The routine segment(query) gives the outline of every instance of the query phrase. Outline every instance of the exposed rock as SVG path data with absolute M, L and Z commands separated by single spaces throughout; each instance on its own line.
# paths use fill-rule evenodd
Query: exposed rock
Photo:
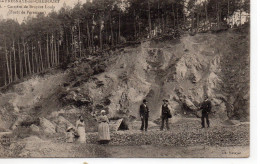
M 52 134 L 56 133 L 56 130 L 54 129 L 56 129 L 54 124 L 50 121 L 43 117 L 41 117 L 40 120 L 40 125 L 42 129 L 45 133 Z
M 27 118 L 28 117 L 24 115 L 20 115 L 15 121 L 12 125 L 11 128 L 11 130 L 13 130 L 17 128 L 21 123 L 21 122 Z
M 191 99 L 185 99 L 185 102 L 188 107 L 193 110 L 196 110 L 198 108 L 192 103 L 193 102 L 189 100 Z
M 117 120 L 110 120 L 109 125 L 110 130 L 113 131 L 117 131 L 121 124 L 123 120 L 124 119 L 119 119 Z
M 32 131 L 33 132 L 39 132 L 40 130 L 41 129 L 37 126 L 33 124 L 30 126 L 30 128 Z
M 67 131 L 65 130 L 69 127 L 71 127 L 75 129 L 75 126 L 70 122 L 63 117 L 62 116 L 58 116 L 58 118 L 54 121 L 56 124 L 56 131 L 59 133 L 63 133 Z
M 85 92 L 81 90 L 77 89 L 73 90 L 64 91 L 64 93 L 62 95 L 61 101 L 62 100 L 64 104 L 69 105 L 74 105 L 78 107 L 83 106 L 87 106 L 92 104 L 92 100 L 90 96 Z

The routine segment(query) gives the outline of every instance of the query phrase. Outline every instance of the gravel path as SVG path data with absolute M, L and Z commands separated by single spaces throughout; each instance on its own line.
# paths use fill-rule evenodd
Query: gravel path
M 171 125 L 171 131 L 160 131 L 158 127 L 153 127 L 153 129 L 146 131 L 148 132 L 143 132 L 139 130 L 119 131 L 111 133 L 111 141 L 108 145 L 123 145 L 127 146 L 142 145 L 150 145 L 173 146 L 181 147 L 184 146 L 224 146 L 249 146 L 249 128 L 250 128 L 249 124 L 243 124 L 232 126 L 218 126 L 207 128 L 201 129 L 199 123 L 193 121 L 192 122 L 188 122 L 180 124 Z M 87 143 L 97 143 L 97 133 L 87 133 Z

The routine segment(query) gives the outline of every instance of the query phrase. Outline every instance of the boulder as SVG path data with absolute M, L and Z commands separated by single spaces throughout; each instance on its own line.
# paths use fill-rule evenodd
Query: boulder
M 28 116 L 24 115 L 19 115 L 19 117 L 17 117 L 17 118 L 13 124 L 12 123 L 11 130 L 17 129 L 16 128 L 22 123 L 20 122 L 24 122 L 23 121 L 28 119 Z
M 37 126 L 33 124 L 30 126 L 30 128 L 32 131 L 33 132 L 39 132 L 40 130 L 41 129 Z
M 57 120 L 53 121 L 56 123 L 56 131 L 59 133 L 63 133 L 67 131 L 65 130 L 69 127 L 71 127 L 75 129 L 75 126 L 70 122 L 68 120 L 61 116 L 59 116 Z
M 190 99 L 186 98 L 185 101 L 186 105 L 192 110 L 196 110 L 197 108 L 192 102 Z
M 56 130 L 54 129 L 56 129 L 54 124 L 50 121 L 43 117 L 41 118 L 40 119 L 40 125 L 42 129 L 45 133 L 51 134 L 56 133 Z
M 116 120 L 111 120 L 109 124 L 110 131 L 117 131 L 119 128 L 123 120 L 124 119 L 120 119 Z

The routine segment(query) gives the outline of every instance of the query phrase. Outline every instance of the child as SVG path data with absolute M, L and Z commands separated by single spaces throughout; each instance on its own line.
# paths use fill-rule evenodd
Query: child
M 71 127 L 70 126 L 67 130 L 67 142 L 70 143 L 74 142 L 74 136 L 75 138 L 74 132 L 75 130 Z

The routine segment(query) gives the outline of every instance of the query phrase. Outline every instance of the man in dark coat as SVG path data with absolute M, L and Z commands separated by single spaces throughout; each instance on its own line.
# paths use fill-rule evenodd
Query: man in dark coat
M 170 110 L 168 104 L 168 100 L 164 99 L 163 102 L 161 116 L 162 122 L 161 126 L 161 130 L 163 130 L 164 126 L 164 122 L 166 122 L 166 129 L 169 130 L 169 125 L 168 121 L 170 114 L 171 116 Z
M 148 125 L 149 111 L 150 111 L 147 105 L 147 101 L 144 99 L 142 104 L 140 106 L 140 115 L 142 123 L 141 127 L 140 131 L 141 130 L 143 131 L 145 127 L 145 131 L 147 131 Z
M 211 103 L 211 102 L 208 98 L 208 96 L 205 96 L 204 102 L 202 104 L 201 103 L 200 110 L 202 110 L 202 115 L 201 120 L 202 128 L 205 128 L 205 118 L 206 120 L 208 127 L 210 127 L 209 117 L 208 116 L 211 111 L 212 106 Z

